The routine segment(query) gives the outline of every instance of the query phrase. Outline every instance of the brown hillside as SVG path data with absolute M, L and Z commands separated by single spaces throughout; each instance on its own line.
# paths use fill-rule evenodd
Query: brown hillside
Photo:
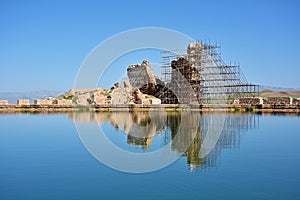
M 285 96 L 289 97 L 298 98 L 300 97 L 300 91 L 287 91 L 281 92 L 269 91 L 265 91 L 264 93 L 264 91 L 259 95 L 262 97 L 287 97 Z

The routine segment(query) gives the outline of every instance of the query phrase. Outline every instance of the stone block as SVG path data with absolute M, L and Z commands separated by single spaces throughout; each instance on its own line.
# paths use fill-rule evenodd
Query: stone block
M 72 100 L 64 99 L 55 99 L 54 101 L 53 99 L 53 104 L 58 105 L 65 105 L 63 106 L 68 105 L 72 105 Z
M 8 105 L 8 100 L 0 100 L 0 105 Z
M 127 69 L 127 73 L 131 86 L 137 88 L 141 88 L 145 85 L 149 84 L 154 85 L 156 85 L 156 81 L 150 64 L 149 61 L 145 60 L 141 63 L 143 64 L 130 65 Z
M 35 101 L 34 99 L 34 104 L 37 105 L 52 105 L 53 104 L 53 100 L 51 99 L 46 99 L 40 100 L 42 99 L 36 99 Z
M 295 98 L 297 99 L 292 99 L 292 104 L 295 105 L 300 105 L 300 98 Z
M 268 97 L 267 100 L 268 104 L 275 105 L 291 105 L 292 103 L 292 98 L 290 97 Z
M 238 99 L 238 104 L 243 105 L 262 105 L 264 103 L 262 98 L 260 97 L 246 97 Z
M 17 105 L 30 105 L 30 103 L 29 99 L 18 99 L 17 101 Z
M 131 91 L 127 89 L 129 88 L 117 88 L 113 90 L 111 94 L 111 104 L 116 105 L 124 104 L 128 104 L 132 101 L 133 97 L 132 98 Z

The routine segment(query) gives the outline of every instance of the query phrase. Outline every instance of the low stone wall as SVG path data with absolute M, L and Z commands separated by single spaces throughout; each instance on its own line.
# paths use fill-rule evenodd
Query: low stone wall
M 0 105 L 8 105 L 8 101 L 6 100 L 0 100 Z
M 49 99 L 45 99 L 41 100 L 42 99 L 36 99 L 35 101 L 34 99 L 34 104 L 37 105 L 52 105 L 53 104 L 53 100 Z
M 291 105 L 292 103 L 292 98 L 290 97 L 269 97 L 262 103 L 266 104 L 275 105 Z
M 30 105 L 29 99 L 18 99 L 17 101 L 17 105 Z
M 300 98 L 296 98 L 298 99 L 293 99 L 292 102 L 293 105 L 300 105 Z
M 72 105 L 72 100 L 64 99 L 59 100 L 61 99 L 55 99 L 54 101 L 53 99 L 53 104 L 58 105 Z
M 250 105 L 248 104 L 253 105 L 262 105 L 263 103 L 263 99 L 260 97 L 246 97 L 238 99 L 238 102 L 234 102 L 237 103 L 241 105 L 247 105 L 245 104 Z

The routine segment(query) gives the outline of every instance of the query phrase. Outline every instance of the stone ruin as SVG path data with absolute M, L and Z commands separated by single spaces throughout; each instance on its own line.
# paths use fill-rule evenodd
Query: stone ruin
M 0 100 L 0 105 L 8 105 L 8 100 Z
M 148 100 L 142 101 L 147 104 L 152 103 L 150 102 L 157 104 L 160 102 L 165 104 L 166 103 L 171 103 L 175 104 L 179 102 L 175 100 L 176 101 L 168 102 L 168 99 L 177 99 L 173 92 L 172 92 L 158 76 L 154 76 L 150 63 L 146 60 L 145 60 L 141 63 L 143 64 L 130 65 L 127 70 L 127 75 L 129 79 L 129 84 L 133 87 L 139 90 L 139 92 L 135 91 L 134 95 L 140 99 L 146 98 L 150 95 L 152 99 L 150 101 L 149 97 Z M 160 101 L 158 100 L 156 99 L 160 99 Z
M 20 106 L 26 105 L 30 105 L 30 103 L 29 99 L 18 99 L 17 101 L 17 105 L 22 105 Z
M 73 89 L 57 98 L 61 101 L 67 99 L 72 101 L 74 105 L 80 105 L 84 106 L 93 105 L 121 105 L 140 104 L 151 105 L 157 104 L 161 104 L 160 99 L 148 94 L 144 94 L 136 87 L 132 86 L 129 80 L 125 80 L 123 88 L 119 82 L 115 83 L 110 90 L 100 88 L 92 89 Z M 132 66 L 130 67 L 137 69 L 139 73 L 145 70 L 148 74 L 152 69 L 148 67 L 149 63 L 145 62 L 141 65 Z M 146 81 L 154 84 L 151 85 L 155 85 L 155 78 L 148 76 Z M 137 73 L 134 69 L 132 69 L 132 74 Z M 134 86 L 138 86 L 135 83 Z
M 245 105 L 262 105 L 263 103 L 263 99 L 260 97 L 246 97 L 242 98 L 237 99 L 239 100 L 234 101 L 234 104 Z
M 293 99 L 292 104 L 295 105 L 300 105 L 300 98 L 295 98 L 297 99 Z
M 73 89 L 62 95 L 58 97 L 58 100 L 71 100 L 74 105 L 81 105 L 85 106 L 89 105 L 106 104 L 111 104 L 111 91 L 100 88 L 95 88 L 97 89 Z
M 153 74 L 153 72 L 150 64 L 149 61 L 145 60 L 140 64 L 132 65 L 130 65 L 127 69 L 127 73 L 131 86 L 137 88 L 141 88 L 145 85 L 148 85 L 149 87 L 157 85 L 156 84 L 156 80 Z
M 41 99 L 43 100 L 39 99 L 35 99 L 37 100 L 34 100 L 34 104 L 37 105 L 52 105 L 53 104 L 53 100 L 51 99 Z
M 124 83 L 124 87 L 122 88 L 117 88 L 113 90 L 112 91 L 112 105 L 117 105 L 136 104 L 140 104 L 149 105 L 153 104 L 154 105 L 161 104 L 161 103 L 160 99 L 150 95 L 144 94 L 137 88 L 132 86 L 128 80 L 125 80 Z
M 268 97 L 268 98 L 264 100 L 264 104 L 277 105 L 288 105 L 292 104 L 292 98 L 290 97 Z
M 127 70 L 127 74 L 131 85 L 134 87 L 139 88 L 142 93 L 150 95 L 160 99 L 162 103 L 167 104 L 199 104 L 200 86 L 200 74 L 196 68 L 195 64 L 197 57 L 197 52 L 202 49 L 201 44 L 195 43 L 197 44 L 190 44 L 187 49 L 187 55 L 183 57 L 179 57 L 171 62 L 171 80 L 167 83 L 163 82 L 160 77 L 154 75 L 150 65 L 149 61 L 145 60 L 140 64 L 130 65 Z
M 265 99 L 264 99 L 261 97 L 243 97 L 245 98 L 240 98 L 234 101 L 233 105 L 300 105 L 300 100 L 299 98 L 283 97 L 269 97 Z
M 55 105 L 69 106 L 73 104 L 72 101 L 73 100 L 63 99 L 54 99 L 52 103 Z
M 180 57 L 175 60 L 174 59 L 171 63 L 172 72 L 171 81 L 169 84 L 169 87 L 176 95 L 178 99 L 179 103 L 188 104 L 195 104 L 199 103 L 198 96 L 199 98 L 200 84 L 200 75 L 198 71 L 192 63 L 185 58 Z

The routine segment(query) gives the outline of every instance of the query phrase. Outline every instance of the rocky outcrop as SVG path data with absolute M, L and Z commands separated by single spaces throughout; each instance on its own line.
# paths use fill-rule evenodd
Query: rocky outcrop
M 98 88 L 94 89 L 73 89 L 66 93 L 58 97 L 57 98 L 57 99 L 62 100 L 72 100 L 73 104 L 76 105 L 85 105 L 83 106 L 92 105 L 96 105 L 111 104 L 111 90 L 106 90 L 101 88 Z
M 156 104 L 161 104 L 161 100 L 153 96 L 144 94 L 137 88 L 133 88 L 129 80 L 125 80 L 122 88 L 120 83 L 115 83 L 111 90 L 106 90 L 101 88 L 91 89 L 73 89 L 66 93 L 56 98 L 61 101 L 66 100 L 72 101 L 73 105 L 80 105 L 84 106 L 93 105 L 118 105 L 141 104 L 145 104 L 149 105 Z

